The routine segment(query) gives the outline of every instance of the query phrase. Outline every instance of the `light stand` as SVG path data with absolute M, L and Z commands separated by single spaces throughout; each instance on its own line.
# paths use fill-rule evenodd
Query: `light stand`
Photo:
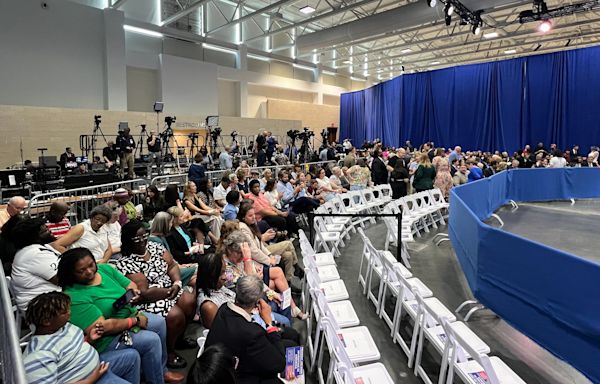
M 135 158 L 136 156 L 143 161 L 143 157 L 144 139 L 146 138 L 147 134 L 146 128 L 146 124 L 141 124 L 140 127 L 142 128 L 139 135 L 139 139 L 138 140 L 134 157 Z M 137 156 L 138 150 L 139 148 L 139 156 Z

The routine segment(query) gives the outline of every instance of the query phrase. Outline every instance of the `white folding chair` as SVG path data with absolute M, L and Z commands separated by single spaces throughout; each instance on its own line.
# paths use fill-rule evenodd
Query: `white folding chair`
M 393 193 L 390 184 L 381 184 L 374 187 L 374 192 L 378 193 L 377 199 L 384 204 L 392 201 L 392 197 Z
M 205 344 L 209 331 L 210 330 L 207 329 L 203 330 L 203 335 L 198 337 L 197 339 L 197 343 L 199 347 L 199 349 L 197 355 L 197 359 L 203 353 Z
M 380 201 L 377 200 L 374 194 L 374 192 L 372 188 L 366 188 L 361 190 L 360 191 L 360 192 L 362 196 L 362 201 L 363 203 L 367 208 L 370 213 L 378 213 L 380 210 L 381 205 L 382 205 Z
M 446 383 L 449 384 L 453 383 L 454 370 L 464 383 L 473 384 L 484 383 L 495 384 L 525 384 L 525 382 L 505 363 L 497 356 L 488 357 L 488 352 L 482 352 L 464 335 L 457 331 L 455 326 L 442 318 L 443 326 L 452 344 L 448 374 L 446 378 Z M 471 359 L 459 360 L 459 353 L 463 349 Z
M 12 280 L 10 276 L 6 276 L 6 281 L 12 305 L 12 309 L 15 320 L 15 326 L 18 333 L 20 345 L 22 348 L 26 346 L 31 337 L 33 333 L 32 331 L 28 331 L 26 334 L 21 337 L 21 329 L 23 322 L 25 319 L 25 313 L 21 311 L 18 307 L 16 303 L 16 296 L 15 294 Z
M 347 214 L 348 212 L 344 203 L 339 194 L 335 198 L 330 200 L 323 205 L 327 208 L 331 210 L 329 212 L 342 214 L 343 213 Z M 354 233 L 356 233 L 355 224 L 355 220 L 351 217 L 334 217 L 332 220 L 336 223 L 340 224 L 344 224 Z
M 331 252 L 335 256 L 340 256 L 341 254 L 337 246 L 343 246 L 345 245 L 343 241 L 341 233 L 337 232 L 332 232 L 328 231 L 324 221 L 322 217 L 317 216 L 314 217 L 315 229 L 315 243 L 314 247 L 316 251 L 323 249 L 327 252 Z
M 424 299 L 417 293 L 414 294 L 418 304 L 417 325 L 417 332 L 415 332 L 418 338 L 416 352 L 414 356 L 414 372 L 417 377 L 421 377 L 424 382 L 428 384 L 433 384 L 421 364 L 421 360 L 424 342 L 426 339 L 430 342 L 441 356 L 440 365 L 440 372 L 445 371 L 448 360 L 447 347 L 448 339 L 441 324 L 442 319 L 452 322 L 456 321 L 455 315 L 435 297 Z
M 333 254 L 330 252 L 325 252 L 317 253 L 312 246 L 304 231 L 300 229 L 299 232 L 299 242 L 303 257 L 303 258 L 308 257 L 312 258 L 316 266 L 335 265 L 335 260 Z
M 347 225 L 347 220 L 343 217 L 340 218 L 344 220 L 333 220 L 337 217 L 329 216 L 319 216 L 323 220 L 325 229 L 329 232 L 337 232 L 341 233 L 342 238 L 350 239 L 349 233 L 350 229 Z M 324 214 L 329 215 L 331 212 L 325 206 L 321 206 L 315 210 L 315 213 Z
M 382 292 L 380 309 L 379 313 L 379 317 L 383 319 L 390 329 L 392 337 L 395 325 L 394 320 L 395 312 L 390 316 L 385 310 L 385 305 L 387 298 L 387 294 L 388 292 L 397 299 L 400 291 L 400 282 L 397 275 L 400 274 L 407 279 L 412 277 L 412 273 L 400 263 L 394 262 L 388 258 L 382 258 L 384 265 L 386 277 L 384 281 L 383 292 Z
M 382 363 L 374 363 L 357 366 L 353 363 L 347 351 L 346 347 L 340 338 L 333 324 L 329 321 L 325 321 L 325 334 L 331 353 L 330 369 L 331 375 L 337 384 L 375 383 L 380 384 L 393 384 L 394 382 L 385 367 Z

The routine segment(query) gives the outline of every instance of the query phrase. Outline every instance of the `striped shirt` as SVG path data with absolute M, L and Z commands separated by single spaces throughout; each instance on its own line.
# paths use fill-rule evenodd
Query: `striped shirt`
M 26 348 L 23 359 L 26 377 L 29 384 L 71 383 L 85 379 L 95 370 L 99 363 L 99 357 L 97 351 L 89 344 L 85 342 L 83 332 L 77 327 L 67 322 L 64 327 L 52 334 L 46 335 L 33 335 Z
M 48 221 L 46 222 L 46 226 L 50 231 L 54 237 L 59 238 L 61 237 L 69 231 L 71 227 L 70 221 L 65 217 L 59 222 L 57 223 L 52 223 Z

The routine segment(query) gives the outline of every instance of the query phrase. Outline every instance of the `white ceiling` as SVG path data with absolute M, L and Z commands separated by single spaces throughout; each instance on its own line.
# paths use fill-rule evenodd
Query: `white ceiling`
M 520 24 L 518 20 L 519 12 L 533 8 L 533 1 L 505 0 L 501 1 L 462 0 L 463 5 L 503 4 L 484 10 L 481 18 L 484 24 L 482 33 L 476 37 L 469 26 L 460 26 L 456 15 L 449 26 L 445 24 L 443 6 L 440 0 L 435 8 L 428 8 L 426 0 L 249 0 L 241 2 L 230 0 L 107 0 L 115 7 L 124 11 L 126 18 L 139 20 L 142 15 L 149 15 L 143 21 L 176 29 L 229 46 L 245 43 L 253 54 L 275 55 L 302 63 L 321 63 L 326 70 L 363 77 L 367 76 L 376 81 L 399 75 L 403 66 L 407 73 L 463 64 L 499 60 L 513 57 L 595 45 L 600 42 L 600 8 L 554 19 L 553 30 L 544 34 L 537 30 L 539 22 Z M 327 37 L 328 33 L 341 30 L 342 38 L 337 38 L 334 45 L 327 45 L 327 40 L 322 40 L 324 47 L 297 50 L 297 39 L 316 40 Z M 354 28 L 360 23 L 372 27 L 375 32 L 354 37 Z M 583 1 L 547 0 L 550 9 Z M 387 11 L 396 15 L 398 24 L 384 24 L 381 15 Z M 307 5 L 316 9 L 312 14 L 305 15 L 299 10 Z M 420 19 L 414 16 L 414 10 L 427 17 Z M 151 8 L 140 13 L 140 7 Z M 498 37 L 490 37 L 489 33 L 496 33 Z

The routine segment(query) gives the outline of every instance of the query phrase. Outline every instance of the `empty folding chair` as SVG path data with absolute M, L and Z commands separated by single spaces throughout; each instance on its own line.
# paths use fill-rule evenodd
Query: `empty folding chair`
M 324 206 L 329 209 L 331 213 L 336 213 L 340 214 L 345 213 L 345 214 L 350 213 L 346 209 L 346 207 L 339 194 L 335 198 L 325 203 Z M 345 224 L 354 234 L 356 231 L 355 227 L 355 223 L 352 217 L 335 217 L 331 219 L 336 223 L 341 224 Z
M 391 185 L 389 184 L 381 184 L 374 187 L 374 193 L 377 193 L 377 199 L 383 203 L 391 202 L 393 193 L 392 192 Z
M 347 220 L 342 221 L 344 222 L 334 220 L 335 217 L 331 216 L 320 216 L 324 223 L 325 229 L 330 232 L 339 232 L 343 238 L 350 239 L 349 233 L 350 229 L 347 224 Z M 315 213 L 324 214 L 329 215 L 330 213 L 326 207 L 321 206 L 315 210 Z
M 333 324 L 329 322 L 325 322 L 325 334 L 331 353 L 330 369 L 331 375 L 337 384 L 375 383 L 380 384 L 392 384 L 394 383 L 386 367 L 381 363 L 373 363 L 364 365 L 356 366 L 349 355 L 343 341 L 339 336 Z
M 302 253 L 303 258 L 307 257 L 311 257 L 313 260 L 315 265 L 319 266 L 328 265 L 336 265 L 333 254 L 330 252 L 325 252 L 317 253 L 313 248 L 309 240 L 303 230 L 299 230 L 299 242 Z
M 324 221 L 321 217 L 314 217 L 315 229 L 315 243 L 314 247 L 316 251 L 323 249 L 327 252 L 331 252 L 336 257 L 341 255 L 341 254 L 338 248 L 338 245 L 344 246 L 343 240 L 340 232 L 331 232 L 327 231 Z
M 445 382 L 449 384 L 453 382 L 454 370 L 464 383 L 475 384 L 481 383 L 498 384 L 525 384 L 525 382 L 505 363 L 497 356 L 488 357 L 487 352 L 480 352 L 474 344 L 464 335 L 456 331 L 454 324 L 442 319 L 443 325 L 452 345 L 450 359 L 448 374 Z M 462 349 L 469 355 L 471 359 L 460 360 L 459 353 Z
M 363 204 L 368 208 L 369 213 L 379 213 L 381 205 L 382 205 L 381 202 L 376 199 L 373 189 L 369 188 L 365 188 L 367 189 L 360 190 L 360 192 L 362 196 L 362 200 Z
M 401 264 L 393 261 L 386 257 L 382 259 L 384 266 L 386 279 L 384 280 L 383 291 L 381 297 L 381 302 L 380 306 L 379 317 L 383 319 L 393 333 L 395 325 L 394 320 L 395 310 L 390 317 L 385 309 L 385 305 L 387 298 L 387 293 L 389 292 L 391 296 L 397 298 L 400 291 L 400 278 L 396 275 L 400 274 L 407 279 L 412 277 L 412 273 L 405 267 Z
M 305 268 L 309 269 L 318 275 L 320 282 L 326 282 L 341 279 L 335 264 L 331 264 L 327 265 L 317 266 L 313 258 L 308 254 L 307 256 L 303 258 Z

